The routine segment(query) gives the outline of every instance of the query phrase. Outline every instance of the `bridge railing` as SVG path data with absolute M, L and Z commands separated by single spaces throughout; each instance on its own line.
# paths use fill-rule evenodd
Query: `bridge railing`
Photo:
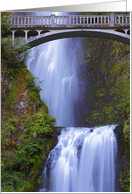
M 116 14 L 112 13 L 109 15 L 79 15 L 61 16 L 57 16 L 53 15 L 49 16 L 14 16 L 9 18 L 11 19 L 7 22 L 12 25 L 12 28 L 19 28 L 36 27 L 55 28 L 66 27 L 66 28 L 70 27 L 74 28 L 79 27 L 104 27 L 125 26 L 130 26 L 130 15 L 126 14 Z

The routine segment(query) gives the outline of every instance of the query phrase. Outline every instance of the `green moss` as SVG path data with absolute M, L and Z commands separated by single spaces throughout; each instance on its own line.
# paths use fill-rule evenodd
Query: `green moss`
M 88 58 L 88 61 L 85 60 L 82 66 L 80 66 L 80 79 L 84 81 L 86 87 L 81 94 L 83 99 L 84 99 L 81 103 L 81 107 L 79 107 L 80 111 L 76 106 L 77 113 L 77 117 L 79 117 L 77 120 L 77 125 L 82 125 L 82 124 L 94 126 L 99 124 L 104 125 L 113 123 L 114 124 L 125 122 L 126 118 L 130 112 L 130 52 L 130 46 L 119 42 L 98 38 L 82 38 L 82 46 L 83 52 L 82 50 L 83 55 L 82 60 Z
M 120 181 L 121 186 L 123 190 L 123 191 L 128 192 L 130 192 L 130 119 L 127 119 L 125 123 L 123 131 L 124 133 L 124 138 L 122 143 L 124 147 L 124 151 L 123 156 L 125 156 L 126 160 L 124 161 L 125 163 L 125 167 L 126 165 L 125 169 L 121 170 L 120 175 L 119 181 Z
M 128 171 L 121 171 L 120 177 L 120 181 L 122 189 L 126 192 L 130 192 L 130 170 L 126 170 Z
M 16 85 L 16 81 L 14 78 L 12 81 L 12 86 L 9 91 L 9 95 L 7 97 L 7 103 L 11 104 L 11 106 L 13 106 L 15 99 L 15 93 L 14 95 Z

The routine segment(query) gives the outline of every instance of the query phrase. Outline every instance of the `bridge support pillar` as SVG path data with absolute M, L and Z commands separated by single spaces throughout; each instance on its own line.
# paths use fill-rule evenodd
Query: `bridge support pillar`
M 11 31 L 12 33 L 12 38 L 14 41 L 15 35 L 15 31 Z
M 27 40 L 27 35 L 28 31 L 27 30 L 23 31 L 25 32 L 25 40 Z
M 128 29 L 124 29 L 125 33 L 126 35 L 128 30 Z
M 40 30 L 37 30 L 38 34 L 39 36 L 41 32 Z

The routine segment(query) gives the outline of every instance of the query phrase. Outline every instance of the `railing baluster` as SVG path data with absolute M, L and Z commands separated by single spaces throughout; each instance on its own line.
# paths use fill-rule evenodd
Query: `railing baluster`
M 34 26 L 36 26 L 36 17 L 34 17 Z
M 19 25 L 19 16 L 17 19 L 17 25 Z
M 49 23 L 49 28 L 51 26 L 50 17 L 48 17 Z
M 61 18 L 59 16 L 59 27 L 61 24 L 61 20 L 60 22 Z
M 83 17 L 83 25 L 85 25 L 85 17 Z
M 24 17 L 24 27 L 26 24 L 26 17 Z
M 76 25 L 78 25 L 78 17 L 76 17 Z
M 71 17 L 69 17 L 70 19 L 69 24 L 71 27 Z
M 31 17 L 31 28 L 33 24 L 33 17 Z
M 127 25 L 127 15 L 125 18 L 125 25 Z
M 108 26 L 110 22 L 110 20 L 109 15 L 108 17 Z
M 92 17 L 90 17 L 90 24 L 92 24 Z
M 12 22 L 12 18 L 9 18 L 8 20 L 8 24 L 11 24 Z
M 40 17 L 38 17 L 38 25 L 40 25 Z
M 29 16 L 27 21 L 28 27 L 29 25 Z
M 95 26 L 101 26 L 102 28 L 102 25 L 109 26 L 115 26 L 119 25 L 124 26 L 129 26 L 130 20 L 130 16 L 125 14 L 116 14 L 112 13 L 109 15 L 83 15 L 77 16 L 79 15 L 60 16 L 50 15 L 52 16 L 25 16 L 25 17 L 21 15 L 10 17 L 10 20 L 7 21 L 7 23 L 12 25 L 13 27 L 17 26 L 18 28 L 23 27 L 29 27 L 29 26 L 33 27 L 37 26 L 35 27 L 41 26 L 42 28 L 45 24 L 45 28 L 51 27 L 49 28 L 58 27 L 66 27 L 70 26 L 74 28 L 78 26 L 82 27 L 89 26 L 91 25 L 92 27 Z
M 106 17 L 104 17 L 104 24 L 106 24 Z
M 98 15 L 97 17 L 97 25 L 98 23 Z
M 73 27 L 74 25 L 74 16 L 73 18 Z
M 102 16 L 101 18 L 101 25 L 102 23 Z
M 95 24 L 95 16 L 94 19 L 93 24 Z

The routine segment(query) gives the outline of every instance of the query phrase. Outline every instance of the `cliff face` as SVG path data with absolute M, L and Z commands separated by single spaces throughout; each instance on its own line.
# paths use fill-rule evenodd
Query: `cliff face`
M 122 192 L 129 192 L 130 190 L 130 128 L 128 128 L 128 129 L 125 133 L 123 132 L 125 128 L 124 125 L 125 124 L 121 124 L 117 126 L 114 131 L 116 136 L 117 142 L 117 148 L 116 165 L 116 182 L 115 180 L 116 190 L 117 192 L 121 191 Z M 128 126 L 131 123 L 127 123 Z
M 40 182 L 41 178 L 41 172 L 40 170 L 44 161 L 47 157 L 49 152 L 55 146 L 57 139 L 56 135 L 53 138 L 53 132 L 52 128 L 55 122 L 55 118 L 52 118 L 48 113 L 48 106 L 41 100 L 39 92 L 41 90 L 39 84 L 35 86 L 35 79 L 27 68 L 24 64 L 20 63 L 14 73 L 14 77 L 11 77 L 11 70 L 6 62 L 2 61 L 1 88 L 1 113 L 2 111 L 1 119 L 2 123 L 1 128 L 1 137 L 2 155 L 1 160 L 2 187 L 2 191 L 6 192 L 23 191 L 32 191 L 35 183 Z
M 124 122 L 130 113 L 130 46 L 119 42 L 105 39 L 97 38 L 92 38 L 82 38 L 82 50 L 78 56 L 78 60 L 81 60 L 78 69 L 79 69 L 78 73 L 79 81 L 79 100 L 76 106 L 75 112 L 76 120 L 76 126 L 85 126 L 85 125 L 89 126 L 104 125 L 118 124 Z

